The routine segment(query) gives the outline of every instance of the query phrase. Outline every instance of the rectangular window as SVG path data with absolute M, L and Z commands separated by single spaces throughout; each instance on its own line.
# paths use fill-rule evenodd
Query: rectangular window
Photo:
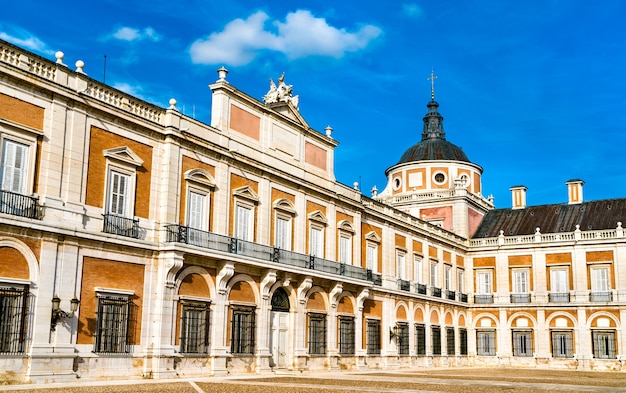
M 416 350 L 416 354 L 419 355 L 426 355 L 426 329 L 425 325 L 421 324 L 415 324 L 415 330 Z
M 340 316 L 339 319 L 339 350 L 340 354 L 355 354 L 355 326 L 354 317 Z
M 366 249 L 366 268 L 370 270 L 375 273 L 377 272 L 377 268 L 378 262 L 377 263 L 378 251 L 378 246 L 375 244 L 368 243 Z
M 441 347 L 441 328 L 438 326 L 431 326 L 431 332 L 432 354 L 435 355 L 441 355 L 442 348 Z
M 593 346 L 593 350 L 594 358 L 603 359 L 616 359 L 616 346 L 615 331 L 605 330 L 601 331 L 599 330 L 597 331 L 592 331 Z
M 415 282 L 419 284 L 423 283 L 422 272 L 422 258 L 418 256 L 414 256 L 414 276 Z
M 513 349 L 513 356 L 524 357 L 529 357 L 533 356 L 532 343 L 532 339 L 533 335 L 532 331 L 512 331 Z
M 2 150 L 2 190 L 22 194 L 26 193 L 27 172 L 28 158 L 28 146 L 23 144 L 8 140 L 4 140 Z
M 550 280 L 551 289 L 550 287 L 552 293 L 559 293 L 563 294 L 565 293 L 569 293 L 568 282 L 568 269 L 550 269 Z
M 459 331 L 459 351 L 460 355 L 467 355 L 468 353 L 468 339 L 467 330 L 464 328 L 460 328 Z
M 129 206 L 130 206 L 129 195 L 129 189 L 130 177 L 128 174 L 124 174 L 114 170 L 109 171 L 109 191 L 108 198 L 109 196 L 108 213 L 126 217 L 130 215 Z
M 210 312 L 208 303 L 188 303 L 186 302 L 182 304 L 182 314 L 180 332 L 180 353 L 195 353 L 199 354 L 207 352 L 209 344 L 209 316 Z
M 409 335 L 409 325 L 406 323 L 397 323 L 397 335 L 398 355 L 409 355 L 410 350 Z
M 254 307 L 233 307 L 232 310 L 231 337 L 231 353 L 236 354 L 253 354 L 255 350 L 255 311 Z
M 339 262 L 346 264 L 352 264 L 352 238 L 344 235 L 339 236 Z
M 190 228 L 204 231 L 208 230 L 208 195 L 205 193 L 200 193 L 189 189 L 187 197 L 187 226 Z
M 366 343 L 367 349 L 367 354 L 374 355 L 379 355 L 381 351 L 381 347 L 380 334 L 381 333 L 379 320 L 372 320 L 368 319 L 366 327 L 367 331 Z
M 552 337 L 552 356 L 556 358 L 569 358 L 573 357 L 573 335 L 572 331 L 553 331 L 551 335 Z
M 455 331 L 453 327 L 446 327 L 446 345 L 447 355 L 456 355 Z
M 311 226 L 310 231 L 310 242 L 309 251 L 310 255 L 322 258 L 324 257 L 324 245 L 323 230 L 318 227 Z
M 437 264 L 435 263 L 431 263 L 430 266 L 430 285 L 433 287 L 438 287 L 437 276 Z
M 482 356 L 495 356 L 496 352 L 496 340 L 495 342 L 496 335 L 495 331 L 477 331 L 477 335 L 476 344 L 477 355 Z
M 397 251 L 397 277 L 402 280 L 406 279 L 405 278 L 405 253 L 401 251 Z
M 513 293 L 518 294 L 525 294 L 529 292 L 529 274 L 528 276 L 529 271 L 525 269 L 515 269 L 512 271 L 513 283 Z
M 130 352 L 129 338 L 131 314 L 131 302 L 128 296 L 124 296 L 102 295 L 98 294 L 97 299 L 96 328 L 94 346 L 94 352 L 99 353 L 109 353 L 113 354 Z
M 492 280 L 491 271 L 486 272 L 477 272 L 476 276 L 477 294 L 492 294 Z
M 281 216 L 277 216 L 275 226 L 275 247 L 279 248 L 283 250 L 291 251 L 292 233 L 292 221 L 290 217 Z
M 6 287 L 0 287 L 0 354 L 10 354 L 23 353 L 25 349 L 26 333 L 27 303 L 29 291 L 29 286 L 20 288 Z
M 591 284 L 592 292 L 599 293 L 605 293 L 610 292 L 609 275 L 609 267 L 592 267 L 591 270 L 591 280 L 592 280 Z
M 246 241 L 253 241 L 253 210 L 251 207 L 238 204 L 236 206 L 236 218 L 235 238 Z
M 309 324 L 308 335 L 308 340 L 309 354 L 320 355 L 326 354 L 326 315 L 317 313 L 308 313 Z
M 452 289 L 451 276 L 451 267 L 447 266 L 444 269 L 444 289 L 447 291 Z
M 464 293 L 464 271 L 460 269 L 457 272 L 457 284 L 458 292 L 460 293 Z

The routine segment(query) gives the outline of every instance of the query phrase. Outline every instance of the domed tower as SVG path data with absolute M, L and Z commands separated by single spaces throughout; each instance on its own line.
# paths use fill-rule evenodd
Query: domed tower
M 491 198 L 485 199 L 482 195 L 481 177 L 483 172 L 482 167 L 470 161 L 462 149 L 446 140 L 443 124 L 443 117 L 438 111 L 439 104 L 435 101 L 434 92 L 435 75 L 431 74 L 432 87 L 431 92 L 431 100 L 427 105 L 428 111 L 423 120 L 422 140 L 411 147 L 401 156 L 399 162 L 386 170 L 387 187 L 373 198 L 466 238 L 472 235 L 486 212 L 494 208 Z

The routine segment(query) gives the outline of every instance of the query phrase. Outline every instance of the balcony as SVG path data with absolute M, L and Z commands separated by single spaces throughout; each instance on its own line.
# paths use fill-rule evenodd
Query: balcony
M 426 295 L 427 293 L 427 286 L 424 284 L 416 284 L 416 291 L 419 295 L 420 294 Z
M 139 225 L 138 227 L 139 219 L 128 218 L 116 215 L 110 214 L 104 214 L 104 219 L 103 232 L 132 238 L 139 238 Z
M 166 226 L 167 234 L 167 242 L 183 243 L 218 251 L 246 256 L 265 261 L 269 261 L 311 270 L 315 270 L 340 276 L 369 281 L 376 285 L 382 285 L 382 276 L 371 271 L 360 267 L 328 260 L 310 255 L 284 250 L 274 247 L 242 240 L 227 236 L 199 230 L 179 225 L 173 224 Z
M 446 299 L 451 300 L 456 300 L 456 293 L 455 291 L 447 290 L 446 293 Z
M 3 213 L 27 218 L 38 219 L 42 219 L 42 209 L 38 202 L 38 198 L 36 197 L 28 196 L 12 192 L 2 190 L 0 193 L 0 213 Z
M 548 296 L 548 301 L 551 303 L 569 303 L 570 301 L 570 294 L 568 293 L 549 293 Z
M 519 294 L 510 294 L 510 302 L 513 303 L 530 303 L 531 301 L 531 295 L 528 293 L 523 293 Z
M 612 300 L 612 292 L 591 292 L 589 295 L 589 301 L 592 302 L 611 302 Z
M 431 287 L 431 296 L 437 297 L 441 298 L 442 296 L 442 292 L 441 288 Z
M 474 304 L 490 304 L 494 303 L 493 294 L 480 294 L 478 295 L 474 295 Z
M 410 283 L 408 280 L 398 279 L 398 289 L 404 291 L 410 291 Z
M 468 295 L 464 293 L 459 293 L 459 301 L 461 302 L 468 303 Z

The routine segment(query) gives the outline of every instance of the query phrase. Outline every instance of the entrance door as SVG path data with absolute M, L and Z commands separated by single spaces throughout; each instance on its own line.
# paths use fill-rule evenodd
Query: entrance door
M 288 366 L 287 361 L 288 342 L 289 312 L 271 312 L 271 347 L 273 367 L 280 368 L 285 368 Z

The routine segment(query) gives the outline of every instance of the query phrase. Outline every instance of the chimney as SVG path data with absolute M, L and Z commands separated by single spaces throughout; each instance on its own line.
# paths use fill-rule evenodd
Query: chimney
M 565 183 L 568 187 L 568 204 L 579 204 L 583 202 L 583 197 L 582 186 L 584 185 L 584 181 L 580 179 L 571 179 Z
M 526 208 L 526 195 L 527 187 L 521 185 L 517 185 L 519 186 L 514 186 L 509 189 L 512 191 L 512 209 L 522 209 Z

